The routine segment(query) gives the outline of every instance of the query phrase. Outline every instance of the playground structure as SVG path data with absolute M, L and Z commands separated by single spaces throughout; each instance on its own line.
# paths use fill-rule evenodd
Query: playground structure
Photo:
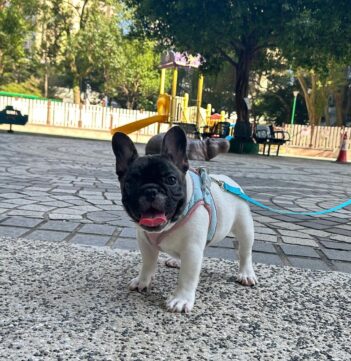
M 185 93 L 182 97 L 177 95 L 178 68 L 198 68 L 201 64 L 201 55 L 193 56 L 186 54 L 169 51 L 162 57 L 160 67 L 161 71 L 160 88 L 159 97 L 157 101 L 157 115 L 139 120 L 111 129 L 111 134 L 118 132 L 129 134 L 155 123 L 158 123 L 158 132 L 160 132 L 160 124 L 167 123 L 171 125 L 175 122 L 180 123 L 191 123 L 197 126 L 198 130 L 202 127 L 213 127 L 219 120 L 224 122 L 224 112 L 216 119 L 211 117 L 212 108 L 209 103 L 206 109 L 201 108 L 204 78 L 202 74 L 199 75 L 197 91 L 196 107 L 189 107 L 189 94 Z M 173 73 L 171 91 L 170 95 L 165 92 L 166 70 L 169 68 L 173 69 Z

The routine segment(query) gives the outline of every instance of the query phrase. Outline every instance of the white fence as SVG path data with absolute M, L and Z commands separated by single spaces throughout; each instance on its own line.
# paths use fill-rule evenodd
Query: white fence
M 27 99 L 11 97 L 0 96 L 0 111 L 7 105 L 11 105 L 16 109 L 20 110 L 22 114 L 28 115 L 28 123 L 36 125 L 46 125 L 64 127 L 78 128 L 96 130 L 109 130 L 116 127 L 157 114 L 156 112 L 132 110 L 125 109 L 104 107 L 97 105 L 79 105 L 68 103 L 63 103 L 52 101 Z M 149 130 L 154 134 L 153 126 L 149 126 Z M 147 128 L 144 133 L 149 134 Z
M 347 137 L 349 140 L 351 136 L 351 128 L 332 127 L 322 126 L 315 126 L 313 130 L 311 126 L 297 125 L 286 125 L 285 130 L 289 132 L 291 141 L 286 144 L 290 147 L 296 147 L 313 149 L 322 150 L 327 150 L 334 151 L 340 148 L 341 137 L 346 131 Z M 348 142 L 348 150 L 351 150 L 351 142 Z
M 41 125 L 108 131 L 112 128 L 127 124 L 134 121 L 149 117 L 157 114 L 156 112 L 132 110 L 125 109 L 104 107 L 97 105 L 79 105 L 42 100 L 37 100 L 0 96 L 0 111 L 6 106 L 11 105 L 29 117 L 28 124 Z M 346 131 L 350 140 L 351 136 L 351 128 L 343 129 L 339 127 L 334 127 L 316 126 L 313 130 L 310 126 L 296 125 L 286 125 L 285 130 L 289 132 L 291 140 L 286 144 L 290 147 L 296 147 L 313 149 L 334 151 L 340 147 L 340 142 L 341 134 Z M 157 133 L 157 124 L 153 124 L 138 131 L 139 135 L 151 136 Z M 175 104 L 176 108 L 176 114 L 181 118 L 182 106 L 182 97 L 177 97 Z M 188 117 L 191 122 L 196 122 L 196 107 L 190 107 Z M 204 120 L 206 111 L 203 108 L 201 116 Z M 348 142 L 348 150 L 351 150 L 351 142 Z

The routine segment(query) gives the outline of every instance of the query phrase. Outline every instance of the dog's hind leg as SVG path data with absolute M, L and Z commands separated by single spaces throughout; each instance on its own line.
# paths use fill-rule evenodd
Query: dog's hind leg
M 239 273 L 237 277 L 237 281 L 243 285 L 251 286 L 257 284 L 257 279 L 253 268 L 252 261 L 252 250 L 254 239 L 254 226 L 252 216 L 248 205 L 243 203 L 238 213 L 237 218 L 234 224 L 233 223 L 232 231 L 238 241 L 239 247 Z

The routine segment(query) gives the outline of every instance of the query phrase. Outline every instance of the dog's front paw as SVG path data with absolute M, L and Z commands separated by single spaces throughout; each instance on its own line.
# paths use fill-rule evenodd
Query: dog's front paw
M 237 282 L 245 286 L 254 286 L 258 281 L 254 271 L 252 267 L 243 267 L 242 270 L 241 268 L 237 277 Z
M 169 258 L 165 261 L 165 265 L 170 268 L 178 268 L 179 270 L 180 266 L 180 260 L 178 260 L 173 258 Z
M 168 310 L 172 312 L 182 312 L 189 313 L 192 309 L 194 305 L 194 301 L 195 300 L 190 297 L 181 297 L 173 296 L 168 299 L 168 300 L 166 304 Z
M 130 289 L 128 290 L 141 292 L 145 290 L 147 291 L 150 289 L 151 285 L 151 280 L 153 279 L 147 280 L 140 277 L 136 277 L 130 281 L 128 287 Z

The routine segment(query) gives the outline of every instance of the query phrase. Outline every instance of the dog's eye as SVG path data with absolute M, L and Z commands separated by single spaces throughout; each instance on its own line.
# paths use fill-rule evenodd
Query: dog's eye
M 167 177 L 166 181 L 168 185 L 172 185 L 176 184 L 177 179 L 175 178 L 177 177 L 172 176 L 168 176 L 170 177 Z

